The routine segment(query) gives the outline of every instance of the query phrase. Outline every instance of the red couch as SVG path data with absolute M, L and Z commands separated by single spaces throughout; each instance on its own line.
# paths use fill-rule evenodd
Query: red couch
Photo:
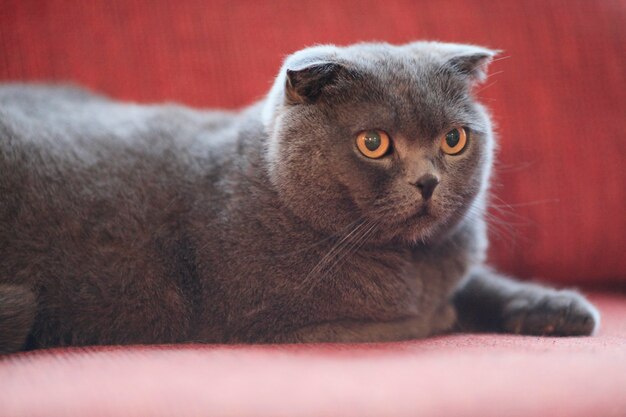
M 525 278 L 540 277 L 561 286 L 577 286 L 589 294 L 603 314 L 600 334 L 590 338 L 542 338 L 499 335 L 454 335 L 405 343 L 366 345 L 118 347 L 43 351 L 0 357 L 0 416 L 217 415 L 240 416 L 407 416 L 411 415 L 474 416 L 626 416 L 626 255 L 626 52 L 626 0 L 395 1 L 251 1 L 186 0 L 182 1 L 116 0 L 71 1 L 3 0 L 0 6 L 0 80 L 72 80 L 120 98 L 144 102 L 172 100 L 203 107 L 240 107 L 264 96 L 285 54 L 315 43 L 345 44 L 363 40 L 382 40 L 397 43 L 421 39 L 474 43 L 504 50 L 479 94 L 492 110 L 501 139 L 492 220 L 492 260 L 501 270 Z

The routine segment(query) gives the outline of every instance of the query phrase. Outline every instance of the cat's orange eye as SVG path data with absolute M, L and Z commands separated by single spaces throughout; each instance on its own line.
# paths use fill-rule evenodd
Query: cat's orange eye
M 360 133 L 357 137 L 356 140 L 357 147 L 362 154 L 367 157 L 373 159 L 378 159 L 385 155 L 389 149 L 390 145 L 390 140 L 388 135 L 384 132 L 380 130 L 369 130 Z
M 465 128 L 455 128 L 448 132 L 443 136 L 442 135 L 440 146 L 443 152 L 449 155 L 454 155 L 458 154 L 466 147 L 467 141 L 467 133 Z

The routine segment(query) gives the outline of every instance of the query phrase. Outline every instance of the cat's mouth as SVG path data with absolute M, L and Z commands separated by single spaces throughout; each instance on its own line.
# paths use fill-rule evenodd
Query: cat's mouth
M 430 201 L 425 201 L 427 202 L 422 203 L 420 208 L 418 210 L 414 216 L 419 217 L 429 215 L 431 214 L 431 208 Z
M 403 225 L 414 224 L 417 222 L 422 223 L 426 221 L 431 220 L 435 215 L 432 205 L 429 201 L 422 203 L 417 207 L 412 210 L 408 210 L 402 213 L 398 213 L 394 218 L 393 225 Z
M 433 210 L 429 202 L 421 204 L 419 208 L 411 215 L 405 220 L 405 222 L 413 224 L 418 222 L 421 223 L 432 220 L 434 216 Z

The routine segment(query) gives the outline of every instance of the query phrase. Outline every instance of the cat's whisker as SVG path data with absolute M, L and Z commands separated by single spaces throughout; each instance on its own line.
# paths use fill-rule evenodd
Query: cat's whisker
M 528 169 L 532 167 L 536 164 L 536 161 L 529 161 L 518 163 L 506 164 L 496 160 L 494 164 L 496 172 L 506 172 L 506 173 L 523 171 Z M 497 177 L 492 180 L 491 186 L 498 185 L 503 185 L 497 181 Z
M 553 199 L 548 199 L 538 200 L 520 203 L 516 203 L 494 204 L 490 204 L 489 207 L 498 208 L 506 208 L 511 209 L 519 207 L 526 207 L 546 204 L 547 203 L 557 203 L 561 201 L 555 198 Z
M 521 215 L 514 209 L 518 207 L 526 207 L 549 203 L 558 203 L 560 199 L 549 199 L 532 201 L 524 203 L 509 204 L 496 195 L 491 195 L 490 198 L 499 200 L 502 204 L 498 204 L 490 203 L 488 207 L 490 213 L 498 213 L 511 218 L 517 219 L 519 222 L 513 222 L 509 220 L 507 222 L 513 225 L 526 226 L 535 223 L 529 218 Z
M 481 88 L 475 91 L 474 94 L 477 94 L 483 91 L 492 86 L 498 82 L 498 80 L 494 80 L 494 81 L 488 84 L 487 84 Z
M 521 226 L 521 224 L 515 224 L 503 218 L 498 217 L 493 213 L 487 211 L 482 214 L 486 222 L 487 230 L 491 236 L 505 241 L 514 246 L 515 242 L 522 237 L 517 232 L 517 226 Z M 474 209 L 469 211 L 475 211 Z
M 501 74 L 505 71 L 502 70 L 500 71 L 493 72 L 489 74 L 485 77 L 485 80 L 497 75 Z
M 505 55 L 507 56 L 502 56 L 492 59 L 491 62 L 492 63 L 503 60 L 512 58 L 512 56 L 510 55 Z
M 358 236 L 358 232 L 361 228 L 362 229 L 365 224 L 367 224 L 367 220 L 363 219 L 355 226 L 353 230 L 337 242 L 320 260 L 311 270 L 304 278 L 300 285 L 303 287 L 307 287 L 312 279 L 321 272 L 327 262 L 334 257 L 335 257 L 337 252 L 341 251 L 341 247 L 348 243 L 352 237 L 356 232 Z M 310 289 L 310 285 L 309 287 L 306 289 Z
M 345 249 L 341 255 L 337 257 L 333 263 L 327 268 L 322 277 L 326 277 L 326 279 L 333 279 L 336 275 L 331 275 L 336 268 L 341 265 L 342 261 L 350 256 L 354 255 L 367 241 L 367 240 L 375 231 L 377 227 L 380 223 L 380 221 L 371 221 L 369 226 L 365 232 L 361 233 L 359 237 L 357 237 L 351 245 Z
M 376 228 L 380 224 L 380 220 L 368 220 L 363 223 L 364 227 L 360 228 L 350 239 L 345 241 L 345 245 L 339 248 L 329 257 L 323 262 L 318 263 L 319 267 L 311 271 L 312 279 L 316 276 L 320 279 L 328 278 L 336 267 L 340 264 L 342 260 L 358 251 L 367 240 L 368 237 L 372 235 Z M 308 293 L 315 287 L 311 285 L 306 288 L 306 292 Z
M 486 223 L 487 229 L 490 233 L 494 233 L 499 236 L 505 234 L 508 239 L 514 238 L 514 228 L 507 222 L 502 219 L 496 217 L 488 212 L 484 212 L 481 208 L 474 206 L 470 206 L 467 211 L 466 215 L 469 217 L 475 216 L 484 218 Z
M 380 223 L 380 221 L 371 221 L 368 229 L 354 240 L 354 241 L 348 248 L 344 250 L 343 254 L 336 258 L 333 264 L 328 267 L 326 274 L 329 274 L 335 267 L 339 265 L 342 260 L 351 255 L 357 252 L 367 240 L 367 239 L 374 232 L 376 228 Z
M 363 217 L 360 217 L 355 220 L 344 227 L 340 230 L 325 237 L 311 244 L 293 251 L 288 252 L 281 254 L 276 255 L 272 255 L 271 258 L 281 258 L 288 257 L 307 251 L 316 247 L 335 238 L 337 238 L 343 235 L 343 233 L 349 230 L 359 222 L 363 221 Z
M 334 256 L 335 260 L 342 258 L 344 254 L 348 251 L 354 246 L 356 242 L 360 241 L 369 231 L 371 229 L 371 225 L 376 222 L 372 220 L 368 220 L 364 222 L 364 227 L 360 229 L 358 233 L 357 233 L 352 237 L 351 241 L 346 241 L 346 244 L 336 252 Z M 332 264 L 331 266 L 327 269 L 332 269 Z

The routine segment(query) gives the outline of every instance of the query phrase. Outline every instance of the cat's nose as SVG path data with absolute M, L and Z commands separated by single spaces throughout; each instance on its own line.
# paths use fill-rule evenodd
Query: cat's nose
M 439 179 L 435 175 L 431 174 L 425 174 L 418 178 L 417 181 L 412 184 L 417 187 L 421 193 L 423 199 L 426 200 L 430 199 L 436 187 L 439 183 Z

